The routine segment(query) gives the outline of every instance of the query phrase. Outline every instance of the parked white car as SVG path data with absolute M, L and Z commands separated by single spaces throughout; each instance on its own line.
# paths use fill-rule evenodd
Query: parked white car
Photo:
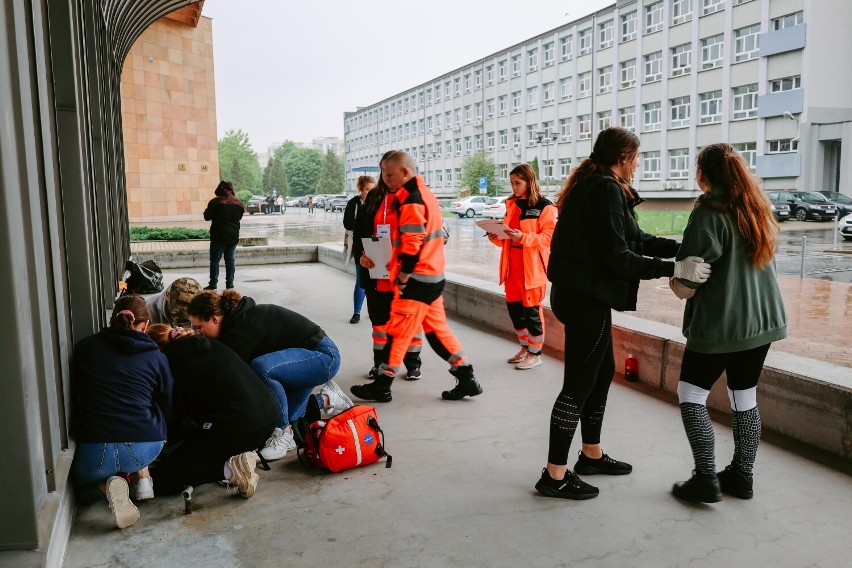
M 840 219 L 838 224 L 840 233 L 843 239 L 847 241 L 852 241 L 852 213 Z
M 482 212 L 482 216 L 486 218 L 499 219 L 504 219 L 506 212 L 506 199 L 511 196 L 503 196 L 496 198 L 495 202 L 487 205 L 486 205 Z
M 481 214 L 486 205 L 493 203 L 496 199 L 485 196 L 473 196 L 457 200 L 452 201 L 448 209 L 452 213 L 459 215 L 459 217 L 466 217 L 470 218 Z

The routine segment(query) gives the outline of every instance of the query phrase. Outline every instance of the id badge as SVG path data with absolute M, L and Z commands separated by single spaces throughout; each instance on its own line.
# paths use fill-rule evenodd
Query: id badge
M 376 235 L 380 238 L 391 238 L 391 229 L 390 224 L 378 224 L 376 227 Z

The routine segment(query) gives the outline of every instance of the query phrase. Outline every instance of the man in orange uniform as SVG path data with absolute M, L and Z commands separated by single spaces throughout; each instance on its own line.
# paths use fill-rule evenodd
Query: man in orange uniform
M 451 365 L 450 372 L 457 380 L 456 387 L 441 394 L 445 400 L 457 400 L 482 393 L 482 389 L 474 375 L 473 368 L 467 361 L 461 345 L 447 325 L 442 294 L 444 286 L 444 256 L 443 223 L 440 206 L 422 178 L 416 174 L 416 168 L 411 157 L 403 151 L 389 153 L 382 161 L 382 177 L 392 197 L 392 206 L 398 210 L 398 227 L 391 232 L 393 250 L 389 267 L 390 276 L 396 288 L 387 329 L 388 341 L 383 362 L 374 383 L 352 386 L 350 391 L 360 399 L 387 403 L 392 400 L 391 385 L 402 363 L 411 340 L 422 327 L 431 347 Z

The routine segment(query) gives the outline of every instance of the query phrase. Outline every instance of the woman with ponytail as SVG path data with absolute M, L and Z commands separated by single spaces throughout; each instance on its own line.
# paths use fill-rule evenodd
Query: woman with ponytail
M 149 317 L 145 299 L 137 294 L 118 298 L 108 327 L 76 344 L 74 350 L 72 430 L 77 443 L 73 465 L 74 476 L 79 499 L 84 502 L 93 502 L 105 496 L 111 508 L 116 526 L 124 528 L 135 523 L 140 515 L 130 498 L 130 488 L 126 479 L 131 473 L 135 478 L 134 499 L 148 499 L 154 497 L 152 480 L 147 468 L 161 451 L 167 436 L 166 422 L 170 413 L 172 378 L 167 359 L 146 333 Z
M 311 397 L 326 412 L 340 411 L 352 406 L 352 402 L 332 379 L 340 368 L 340 354 L 335 344 L 319 326 L 304 316 L 281 306 L 269 304 L 256 304 L 251 297 L 243 297 L 234 290 L 226 290 L 220 295 L 213 291 L 202 292 L 193 298 L 188 307 L 189 322 L 201 334 L 211 339 L 217 339 L 233 350 L 264 382 L 273 393 L 279 404 L 280 417 L 260 453 L 268 461 L 280 459 L 296 447 L 290 423 L 305 415 Z M 312 395 L 313 387 L 323 385 L 320 394 Z
M 167 357 L 174 380 L 172 417 L 168 426 L 168 441 L 159 459 L 152 467 L 152 474 L 157 480 L 158 492 L 177 493 L 186 487 L 226 480 L 245 498 L 250 498 L 256 490 L 258 477 L 254 470 L 258 459 L 257 449 L 263 445 L 277 425 L 280 412 L 278 404 L 272 393 L 247 364 L 234 351 L 217 341 L 183 328 L 162 324 L 149 325 L 147 332 Z
M 696 180 L 703 193 L 697 200 L 686 227 L 678 258 L 694 255 L 702 257 L 713 266 L 713 278 L 704 284 L 678 278 L 670 278 L 670 287 L 679 298 L 687 299 L 683 322 L 683 333 L 687 340 L 682 362 L 678 392 L 682 419 L 695 461 L 694 475 L 688 480 L 674 485 L 673 492 L 677 497 L 694 502 L 717 502 L 723 492 L 742 499 L 753 497 L 752 471 L 760 436 L 761 426 L 756 397 L 757 384 L 771 343 L 786 337 L 786 315 L 774 268 L 778 228 L 771 211 L 770 202 L 746 163 L 728 143 L 718 143 L 702 148 L 696 160 Z M 724 370 L 727 377 L 727 389 L 732 411 L 734 454 L 731 464 L 717 474 L 715 469 L 714 434 L 706 406 L 709 391 Z
M 554 314 L 565 326 L 564 383 L 551 412 L 548 461 L 536 486 L 540 494 L 550 497 L 573 499 L 589 499 L 598 496 L 598 489 L 576 476 L 595 474 L 622 475 L 631 473 L 633 466 L 610 457 L 601 450 L 600 436 L 608 392 L 615 370 L 611 328 L 611 310 L 635 310 L 640 279 L 651 279 L 675 275 L 696 282 L 706 281 L 710 267 L 697 257 L 689 257 L 677 263 L 661 259 L 674 257 L 678 251 L 677 241 L 648 235 L 639 229 L 633 209 L 642 201 L 630 184 L 639 160 L 639 139 L 631 132 L 622 128 L 608 128 L 599 133 L 590 156 L 572 172 L 557 199 L 558 219 L 552 242 L 548 276 L 552 283 L 551 306 Z M 578 422 L 581 426 L 582 448 L 572 473 L 567 464 L 569 450 Z

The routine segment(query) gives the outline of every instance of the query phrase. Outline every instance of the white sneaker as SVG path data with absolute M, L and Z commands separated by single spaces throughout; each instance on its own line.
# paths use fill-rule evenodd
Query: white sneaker
M 328 380 L 321 389 L 320 393 L 327 396 L 330 404 L 322 409 L 327 415 L 336 414 L 354 406 L 353 402 L 333 380 Z
M 285 432 L 280 428 L 275 428 L 271 436 L 266 442 L 264 447 L 260 452 L 264 459 L 268 461 L 273 461 L 281 459 L 286 456 L 288 449 L 295 449 L 295 444 L 290 433 L 290 440 L 292 443 L 292 448 L 288 448 L 288 444 L 285 438 Z
M 519 351 L 511 357 L 507 359 L 507 363 L 514 364 L 520 363 L 525 358 L 528 353 L 527 347 L 522 347 Z
M 540 354 L 527 353 L 526 357 L 515 365 L 515 369 L 524 370 L 531 369 L 541 365 L 542 363 L 541 359 Z
M 134 486 L 134 497 L 136 501 L 150 499 L 154 498 L 153 481 L 151 477 L 139 477 Z
M 117 527 L 123 529 L 133 525 L 139 520 L 140 514 L 138 510 L 131 500 L 129 494 L 129 486 L 126 480 L 118 476 L 112 476 L 107 480 L 105 493 Z
M 255 470 L 258 459 L 257 453 L 253 451 L 233 456 L 227 462 L 232 474 L 229 484 L 237 489 L 240 495 L 247 499 L 252 497 L 256 490 L 258 484 L 259 478 Z

